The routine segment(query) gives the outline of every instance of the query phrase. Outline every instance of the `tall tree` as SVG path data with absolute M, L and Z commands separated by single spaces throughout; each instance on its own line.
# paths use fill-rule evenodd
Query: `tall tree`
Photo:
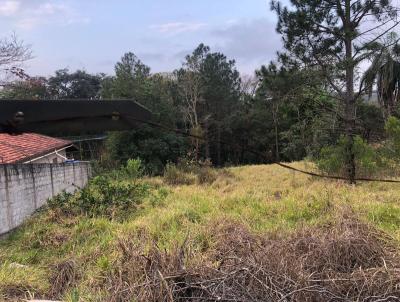
M 204 90 L 201 74 L 201 68 L 204 63 L 205 58 L 210 51 L 210 47 L 200 44 L 191 55 L 187 55 L 183 64 L 183 67 L 175 72 L 177 77 L 179 92 L 183 101 L 182 108 L 184 118 L 189 127 L 190 132 L 195 136 L 203 136 L 202 122 L 205 122 L 201 119 L 200 112 L 200 107 L 204 102 L 203 94 Z M 197 160 L 199 159 L 200 145 L 200 140 L 197 138 L 193 139 L 195 158 Z
M 228 60 L 224 54 L 216 52 L 211 52 L 209 47 L 201 43 L 190 55 L 186 56 L 186 60 L 180 70 L 176 71 L 179 91 L 180 92 L 182 112 L 184 113 L 185 121 L 192 133 L 205 138 L 204 143 L 204 157 L 211 160 L 217 165 L 222 165 L 226 158 L 227 152 L 223 153 L 222 140 L 223 134 L 230 132 L 230 123 L 234 108 L 238 106 L 241 99 L 241 79 L 233 60 Z M 199 158 L 200 144 L 199 140 L 195 139 L 194 142 L 196 158 Z
M 114 90 L 111 92 L 115 94 L 115 97 L 124 98 L 135 98 L 139 100 L 143 93 L 143 88 L 146 80 L 150 75 L 150 68 L 141 62 L 141 60 L 137 58 L 135 54 L 131 52 L 127 52 L 115 66 Z
M 54 99 L 97 99 L 101 96 L 99 94 L 101 87 L 101 75 L 93 75 L 81 70 L 77 70 L 76 72 L 70 73 L 68 69 L 57 70 L 54 76 L 50 77 L 48 81 L 48 89 L 50 97 Z
M 313 68 L 304 68 L 293 62 L 285 57 L 280 57 L 277 63 L 271 62 L 268 66 L 264 66 L 257 73 L 260 79 L 260 83 L 257 92 L 257 99 L 264 103 L 264 107 L 270 111 L 273 124 L 271 131 L 274 135 L 274 159 L 279 160 L 281 156 L 286 159 L 293 160 L 298 160 L 315 152 L 314 148 L 318 148 L 313 139 L 317 129 L 315 125 L 326 125 L 325 119 L 334 120 L 331 112 L 322 110 L 323 107 L 331 108 L 333 104 L 332 98 L 325 94 L 325 82 L 321 78 L 319 69 Z M 330 127 L 326 127 L 328 132 Z
M 175 93 L 176 87 L 173 76 L 160 74 L 151 74 L 149 67 L 144 64 L 132 53 L 127 53 L 122 58 L 115 66 L 115 76 L 105 78 L 102 87 L 102 97 L 107 98 L 127 98 L 136 100 L 140 103 L 148 108 L 153 114 L 153 122 L 158 123 L 173 129 L 178 127 L 181 119 L 181 115 L 177 108 Z M 162 173 L 164 166 L 167 162 L 176 162 L 178 158 L 184 155 L 186 151 L 186 140 L 174 133 L 170 132 L 165 132 L 159 129 L 143 124 L 138 124 L 133 130 L 114 133 L 110 134 L 106 143 L 107 149 L 107 154 L 111 160 L 120 163 L 124 163 L 127 159 L 139 157 L 145 161 L 150 173 Z
M 228 60 L 224 54 L 220 53 L 209 53 L 205 58 L 201 68 L 201 75 L 204 87 L 203 95 L 205 102 L 205 111 L 209 117 L 206 121 L 206 128 L 207 141 L 215 141 L 215 154 L 213 156 L 217 165 L 223 164 L 222 151 L 222 140 L 223 132 L 228 130 L 228 121 L 230 116 L 239 102 L 240 98 L 241 81 L 239 73 L 236 68 L 234 60 Z M 209 154 L 208 149 L 205 154 Z
M 357 119 L 356 110 L 356 102 L 366 88 L 359 82 L 358 93 L 355 92 L 356 82 L 356 71 L 360 63 L 374 55 L 377 51 L 376 44 L 384 35 L 400 23 L 396 20 L 397 10 L 388 0 L 291 0 L 291 7 L 285 7 L 278 1 L 273 0 L 271 4 L 273 10 L 277 12 L 279 18 L 277 27 L 277 31 L 282 35 L 285 48 L 292 55 L 308 65 L 318 65 L 329 83 L 332 93 L 336 95 L 342 103 L 344 124 L 347 141 L 347 172 L 350 183 L 355 183 L 356 175 L 355 155 L 353 138 L 355 133 Z

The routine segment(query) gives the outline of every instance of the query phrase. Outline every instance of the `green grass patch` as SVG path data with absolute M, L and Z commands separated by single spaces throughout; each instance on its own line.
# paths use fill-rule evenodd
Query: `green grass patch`
M 119 245 L 121 238 L 128 238 L 149 248 L 155 244 L 161 250 L 170 251 L 186 242 L 190 242 L 190 250 L 199 260 L 214 248 L 215 242 L 212 237 L 215 227 L 228 221 L 246 227 L 255 234 L 275 233 L 278 237 L 301 229 L 321 226 L 334 221 L 340 214 L 343 208 L 351 208 L 355 215 L 400 239 L 400 221 L 399 188 L 389 184 L 360 185 L 353 187 L 340 182 L 317 180 L 283 170 L 275 165 L 242 167 L 208 172 L 211 180 L 186 183 L 181 186 L 170 179 L 166 182 L 159 178 L 138 180 L 136 163 L 132 163 L 130 172 L 120 178 L 108 175 L 106 179 L 97 179 L 84 194 L 80 192 L 73 196 L 62 195 L 52 203 L 50 208 L 45 209 L 36 214 L 18 229 L 12 232 L 7 239 L 0 241 L 0 293 L 11 288 L 39 295 L 49 291 L 55 266 L 66 261 L 73 261 L 76 265 L 77 284 L 69 286 L 63 295 L 65 301 L 101 301 L 108 293 L 104 289 L 104 282 L 114 271 L 116 261 L 122 257 Z M 132 180 L 129 175 L 135 175 Z

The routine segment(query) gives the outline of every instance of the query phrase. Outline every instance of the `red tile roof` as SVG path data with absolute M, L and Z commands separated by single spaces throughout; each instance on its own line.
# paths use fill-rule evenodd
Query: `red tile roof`
M 33 133 L 11 134 L 0 133 L 0 164 L 4 164 L 25 162 L 63 148 L 73 144 L 71 141 L 63 140 Z

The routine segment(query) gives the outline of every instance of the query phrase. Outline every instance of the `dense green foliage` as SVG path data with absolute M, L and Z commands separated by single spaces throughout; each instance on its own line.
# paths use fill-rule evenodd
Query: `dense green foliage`
M 353 138 L 354 142 L 354 151 L 357 170 L 357 177 L 385 176 L 399 176 L 398 166 L 400 157 L 400 120 L 396 117 L 390 116 L 385 125 L 385 136 L 380 139 L 378 144 L 369 144 L 367 140 L 358 135 Z M 320 170 L 329 174 L 344 175 L 345 164 L 347 160 L 348 153 L 346 151 L 348 144 L 347 137 L 341 136 L 336 144 L 328 145 L 321 148 L 320 153 L 317 157 L 317 165 Z
M 134 99 L 152 111 L 154 123 L 162 125 L 163 129 L 144 124 L 129 131 L 109 133 L 99 163 L 104 167 L 115 168 L 125 164 L 130 158 L 141 158 L 147 174 L 163 174 L 168 163 L 167 173 L 175 174 L 173 166 L 184 158 L 198 163 L 207 159 L 216 166 L 275 162 L 279 160 L 292 161 L 310 157 L 316 159 L 320 168 L 326 172 L 343 174 L 343 147 L 345 122 L 342 117 L 344 106 L 331 91 L 320 68 L 305 65 L 285 54 L 279 54 L 277 61 L 261 67 L 252 77 L 240 76 L 234 62 L 221 53 L 213 51 L 201 43 L 192 53 L 186 56 L 181 68 L 171 73 L 151 73 L 150 68 L 132 53 L 127 53 L 115 64 L 115 76 L 91 75 L 84 71 L 78 71 L 71 73 L 67 70 L 60 70 L 50 78 L 33 78 L 8 84 L 2 92 L 1 97 L 19 99 L 69 98 L 74 99 Z M 385 122 L 383 112 L 380 106 L 360 100 L 356 106 L 357 113 L 356 144 L 361 146 L 385 140 Z M 204 139 L 183 137 L 179 132 L 186 132 Z M 363 169 L 359 174 L 365 174 L 367 170 Z M 166 128 L 179 130 L 169 132 Z
M 119 170 L 100 175 L 95 177 L 90 181 L 89 185 L 74 194 L 64 192 L 48 202 L 51 208 L 60 210 L 66 213 L 77 215 L 85 215 L 91 217 L 97 217 L 101 216 L 113 219 L 116 215 L 120 218 L 130 214 L 143 202 L 144 198 L 148 196 L 150 191 L 150 186 L 141 180 L 143 169 L 142 162 L 138 159 L 132 159 L 127 161 L 127 165 Z
M 348 145 L 347 138 L 343 136 L 339 138 L 338 144 L 322 147 L 317 164 L 320 169 L 330 174 L 343 175 L 345 174 L 346 165 L 348 153 L 347 155 L 346 149 Z M 376 164 L 377 157 L 373 148 L 366 143 L 359 135 L 354 138 L 354 152 L 356 160 L 357 170 L 358 176 L 362 176 L 369 175 L 377 170 L 377 162 Z

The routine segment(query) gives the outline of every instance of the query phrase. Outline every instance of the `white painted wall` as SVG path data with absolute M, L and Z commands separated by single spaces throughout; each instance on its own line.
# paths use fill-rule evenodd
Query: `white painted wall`
M 91 175 L 91 168 L 89 163 L 80 163 L 56 164 L 29 164 L 7 165 L 0 165 L 0 235 L 6 233 L 22 224 L 25 220 L 28 217 L 38 209 L 46 204 L 47 200 L 64 191 L 71 192 L 75 191 L 79 187 L 84 187 L 87 183 Z

